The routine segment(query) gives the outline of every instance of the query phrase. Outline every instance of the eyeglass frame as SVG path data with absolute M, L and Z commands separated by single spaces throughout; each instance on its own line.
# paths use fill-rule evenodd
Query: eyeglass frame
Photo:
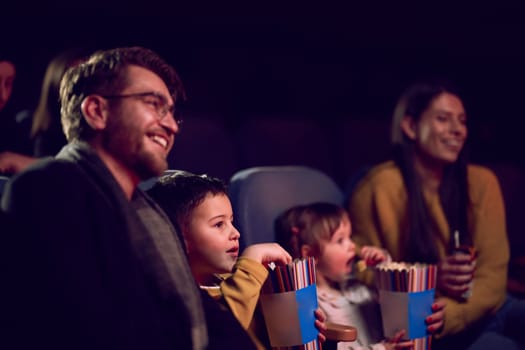
M 134 98 L 155 97 L 159 100 L 162 105 L 154 106 L 158 116 L 159 120 L 164 119 L 169 111 L 178 126 L 179 126 L 183 123 L 183 119 L 179 112 L 176 115 L 176 109 L 175 104 L 169 105 L 167 100 L 165 96 L 157 92 L 151 91 L 135 93 L 124 94 L 108 95 L 99 95 L 102 97 L 108 99 Z

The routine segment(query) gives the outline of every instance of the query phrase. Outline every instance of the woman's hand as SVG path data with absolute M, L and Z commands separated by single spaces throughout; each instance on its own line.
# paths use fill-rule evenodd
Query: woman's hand
M 425 319 L 427 326 L 427 331 L 432 334 L 439 333 L 443 329 L 445 313 L 444 314 L 445 306 L 445 301 L 439 297 L 432 305 L 432 314 Z
M 453 254 L 448 256 L 438 264 L 437 283 L 437 288 L 441 293 L 457 300 L 463 300 L 462 295 L 470 288 L 470 284 L 473 278 L 474 270 L 475 272 L 476 260 L 471 255 L 465 254 Z

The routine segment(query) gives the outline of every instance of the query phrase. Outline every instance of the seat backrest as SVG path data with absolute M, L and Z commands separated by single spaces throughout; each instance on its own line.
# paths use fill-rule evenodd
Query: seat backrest
M 241 234 L 240 243 L 242 248 L 255 243 L 270 242 L 275 242 L 274 223 L 275 219 L 285 210 L 293 206 L 306 204 L 321 201 L 342 205 L 343 195 L 341 190 L 334 180 L 320 170 L 303 166 L 268 166 L 264 167 L 253 167 L 242 170 L 234 174 L 230 181 L 229 192 L 234 214 L 234 222 Z

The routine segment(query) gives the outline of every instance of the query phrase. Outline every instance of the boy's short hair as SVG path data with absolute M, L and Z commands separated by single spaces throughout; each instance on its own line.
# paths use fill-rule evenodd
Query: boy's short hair
M 223 194 L 227 196 L 227 186 L 222 180 L 205 174 L 199 175 L 184 171 L 174 171 L 176 172 L 161 176 L 151 189 L 146 191 L 163 209 L 179 232 L 183 229 L 187 227 L 191 215 L 194 209 L 203 202 L 207 195 L 214 195 Z

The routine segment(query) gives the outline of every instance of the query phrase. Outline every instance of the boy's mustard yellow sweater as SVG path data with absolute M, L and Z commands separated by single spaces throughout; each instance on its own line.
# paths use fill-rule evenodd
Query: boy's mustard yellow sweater
M 264 349 L 269 348 L 269 342 L 262 314 L 257 307 L 261 289 L 269 273 L 267 269 L 261 264 L 248 258 L 240 257 L 234 267 L 232 274 L 228 274 L 218 275 L 218 288 L 206 288 L 209 294 L 215 299 L 226 304 L 240 323 L 244 329 L 246 329 L 252 339 L 255 343 L 258 349 Z

